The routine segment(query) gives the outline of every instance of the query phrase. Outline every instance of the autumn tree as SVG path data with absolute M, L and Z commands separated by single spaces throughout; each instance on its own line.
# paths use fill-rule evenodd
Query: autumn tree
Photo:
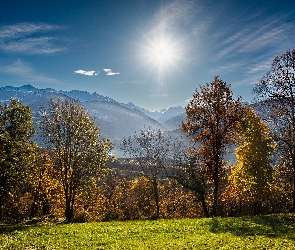
M 28 171 L 28 167 L 34 163 L 34 157 L 37 146 L 31 139 L 35 132 L 34 125 L 33 127 L 32 113 L 29 107 L 22 104 L 20 101 L 11 99 L 9 104 L 0 105 L 0 220 L 2 215 L 2 207 L 9 195 L 15 195 L 26 179 Z
M 29 186 L 29 190 L 32 200 L 32 204 L 30 210 L 30 216 L 33 217 L 39 215 L 49 215 L 53 203 L 57 203 L 57 200 L 62 200 L 59 199 L 61 188 L 60 184 L 56 178 L 56 171 L 54 168 L 54 164 L 49 154 L 46 150 L 39 148 L 36 163 L 30 167 L 27 182 Z
M 246 119 L 241 122 L 239 126 L 240 141 L 239 146 L 235 151 L 238 163 L 233 168 L 230 179 L 232 180 L 234 186 L 236 186 L 244 198 L 254 203 L 254 214 L 257 214 L 259 207 L 265 198 L 270 194 L 273 170 L 271 163 L 271 159 L 275 150 L 275 144 L 270 134 L 270 130 L 253 109 L 250 109 L 246 115 Z
M 259 83 L 256 84 L 253 91 L 257 105 L 261 111 L 260 114 L 263 118 L 270 126 L 272 129 L 273 137 L 277 143 L 278 147 L 278 151 L 280 155 L 284 155 L 285 162 L 292 171 L 293 173 L 293 197 L 292 211 L 295 211 L 295 74 L 295 49 L 289 50 L 282 54 L 275 57 L 272 63 L 270 71 L 266 73 Z
M 201 158 L 202 164 L 206 170 L 205 173 L 210 183 L 213 183 L 213 198 L 211 215 L 214 216 L 217 214 L 217 209 L 219 193 L 220 179 L 224 171 L 224 168 L 226 164 L 224 157 L 227 153 L 227 149 L 236 142 L 236 131 L 237 125 L 244 117 L 247 109 L 242 102 L 240 97 L 236 100 L 233 99 L 232 93 L 229 85 L 222 81 L 216 76 L 212 82 L 204 86 L 200 86 L 195 92 L 192 99 L 186 108 L 186 122 L 183 122 L 181 128 L 189 136 L 192 143 L 199 143 L 198 147 L 194 149 L 195 153 L 194 154 Z
M 143 175 L 152 183 L 153 189 L 153 196 L 156 206 L 155 218 L 159 218 L 159 211 L 160 207 L 159 202 L 158 179 L 163 176 L 163 168 L 166 163 L 167 165 L 167 156 L 169 152 L 169 139 L 165 136 L 161 130 L 152 129 L 151 126 L 145 130 L 141 130 L 139 133 L 135 133 L 133 137 L 131 136 L 123 140 L 121 147 L 125 154 L 136 162 L 142 171 Z
M 77 195 L 82 186 L 86 184 L 90 177 L 97 177 L 101 175 L 106 168 L 106 164 L 108 160 L 111 147 L 110 142 L 106 139 L 100 139 L 100 129 L 94 122 L 94 120 L 78 102 L 74 100 L 62 99 L 52 99 L 47 109 L 41 108 L 39 114 L 41 115 L 40 126 L 42 132 L 41 136 L 50 153 L 56 169 L 58 172 L 58 177 L 63 187 L 65 202 L 65 214 L 67 222 L 72 221 L 74 214 L 74 206 Z

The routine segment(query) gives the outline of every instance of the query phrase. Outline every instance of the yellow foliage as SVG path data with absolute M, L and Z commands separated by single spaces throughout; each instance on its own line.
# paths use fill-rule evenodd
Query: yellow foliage
M 276 148 L 276 145 L 273 141 L 269 129 L 263 121 L 256 114 L 254 110 L 250 109 L 248 112 L 244 121 L 240 123 L 239 129 L 241 138 L 240 139 L 240 145 L 235 151 L 238 163 L 232 169 L 230 180 L 234 186 L 240 191 L 243 197 L 255 201 L 261 201 L 271 190 L 271 186 L 273 170 L 271 163 L 271 158 Z

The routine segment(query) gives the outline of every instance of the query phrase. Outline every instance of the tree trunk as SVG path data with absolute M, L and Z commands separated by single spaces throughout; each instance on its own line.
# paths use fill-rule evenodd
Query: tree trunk
M 295 212 L 295 164 L 293 167 L 293 202 L 291 212 Z
M 39 196 L 39 190 L 33 193 L 33 200 L 30 213 L 30 217 L 34 217 L 36 214 L 38 209 L 39 199 L 40 201 Z
M 0 202 L 0 223 L 2 221 L 3 217 L 3 205 L 1 201 Z
M 6 188 L 7 183 L 7 179 L 4 177 L 0 177 L 0 221 L 2 221 L 3 217 L 3 207 L 9 195 L 8 196 L 8 192 Z
M 293 200 L 291 211 L 291 212 L 295 212 L 295 152 L 293 153 L 292 151 L 292 160 L 293 176 L 293 192 L 292 196 Z M 295 151 L 294 149 L 293 151 Z
M 262 206 L 261 202 L 257 201 L 256 202 L 255 200 L 254 205 L 253 213 L 255 216 L 261 214 L 262 210 Z
M 217 207 L 218 191 L 218 179 L 215 178 L 214 181 L 214 189 L 213 198 L 213 202 L 212 215 L 213 217 L 216 216 L 217 212 Z
M 200 195 L 200 199 L 204 214 L 206 218 L 209 218 L 210 217 L 208 209 L 206 203 L 204 195 Z M 199 193 L 195 194 L 198 195 L 198 194 Z
M 50 199 L 46 198 L 45 199 L 43 202 L 42 207 L 42 215 L 46 215 L 50 214 L 51 204 Z
M 213 199 L 213 203 L 212 214 L 213 218 L 215 215 L 216 217 L 217 211 L 218 194 L 219 182 L 218 165 L 215 165 L 214 178 L 214 182 Z
M 30 212 L 30 216 L 31 218 L 35 216 L 37 211 L 37 203 L 34 198 L 33 201 Z
M 156 215 L 153 217 L 156 219 L 160 218 L 159 217 L 159 209 L 160 211 L 159 202 L 159 196 L 158 189 L 157 180 L 155 176 L 153 179 L 153 187 L 154 197 L 156 205 Z
M 73 219 L 73 209 L 72 209 L 73 207 L 71 203 L 72 203 L 69 197 L 66 197 L 66 208 L 65 212 L 66 220 L 67 222 L 71 222 Z

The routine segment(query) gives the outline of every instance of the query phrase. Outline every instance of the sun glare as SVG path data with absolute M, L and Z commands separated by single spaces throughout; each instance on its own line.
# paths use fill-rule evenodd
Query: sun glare
M 154 55 L 156 59 L 162 61 L 162 62 L 170 59 L 170 57 L 172 54 L 172 53 L 167 46 L 163 45 L 158 46 L 160 47 L 155 48 Z
M 157 42 L 153 43 L 153 45 L 151 51 L 152 52 L 150 56 L 151 56 L 151 61 L 152 61 L 161 65 L 166 64 L 167 67 L 169 63 L 170 64 L 174 62 L 173 61 L 176 59 L 175 52 L 175 51 L 172 45 L 167 42 L 161 41 L 162 42 Z
M 163 35 L 159 34 L 158 36 L 150 36 L 149 38 L 145 37 L 146 39 L 144 45 L 140 48 L 142 48 L 142 53 L 140 58 L 143 59 L 144 65 L 149 66 L 149 69 L 155 71 L 156 70 L 161 77 L 168 74 L 171 75 L 172 72 L 175 72 L 175 69 L 179 69 L 180 63 L 184 58 L 184 50 L 182 46 L 183 45 L 182 40 L 172 35 L 167 35 L 163 34 Z

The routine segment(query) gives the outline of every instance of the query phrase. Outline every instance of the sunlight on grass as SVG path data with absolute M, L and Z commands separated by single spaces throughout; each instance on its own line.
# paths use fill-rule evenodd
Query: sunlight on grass
M 3 249 L 216 249 L 220 248 L 225 249 L 295 249 L 295 238 L 294 234 L 295 226 L 295 214 L 279 215 L 253 217 L 229 218 L 197 219 L 181 219 L 146 221 L 125 221 L 109 222 L 74 224 L 67 224 L 36 226 L 10 226 L 4 225 L 0 226 L 0 248 Z

